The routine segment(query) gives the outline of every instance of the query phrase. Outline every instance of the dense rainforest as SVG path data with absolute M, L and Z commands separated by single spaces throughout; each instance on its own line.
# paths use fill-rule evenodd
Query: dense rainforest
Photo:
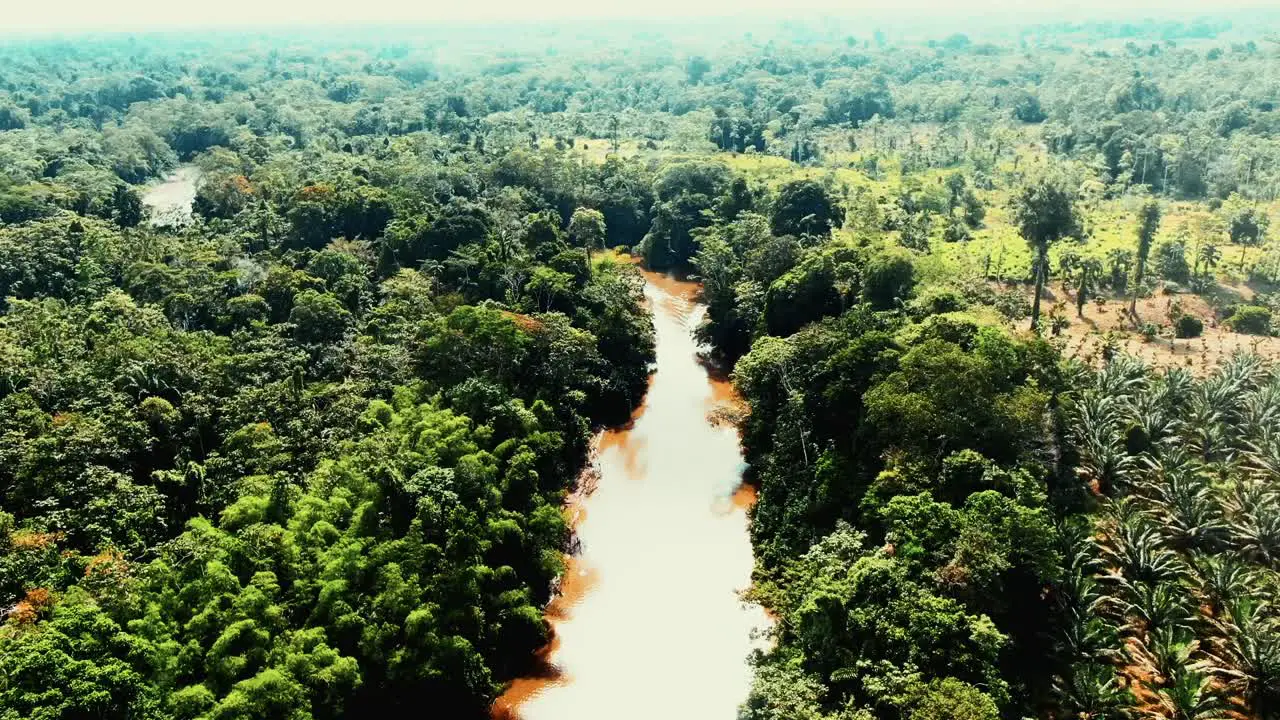
M 750 525 L 757 570 L 749 594 L 777 619 L 738 716 L 744 720 L 899 720 L 1280 718 L 1280 294 L 1280 245 L 1271 227 L 1280 210 L 1280 18 L 1264 15 L 1172 21 L 1058 23 L 928 35 L 836 22 L 672 29 L 566 26 L 0 38 L 0 719 L 299 720 L 372 716 L 482 717 L 505 683 L 530 670 L 549 633 L 543 614 L 573 542 L 562 505 L 588 461 L 593 431 L 625 421 L 644 399 L 655 335 L 636 262 L 701 280 L 707 315 L 696 333 L 750 406 L 740 423 L 747 481 L 759 490 Z M 191 184 L 190 209 L 155 200 L 174 170 Z

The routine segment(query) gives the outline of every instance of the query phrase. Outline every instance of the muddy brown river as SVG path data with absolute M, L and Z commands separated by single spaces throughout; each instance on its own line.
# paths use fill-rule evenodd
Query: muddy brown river
M 572 514 L 581 550 L 569 558 L 561 593 L 546 610 L 554 638 L 540 656 L 541 672 L 514 682 L 493 706 L 495 720 L 732 720 L 748 691 L 751 674 L 746 660 L 768 622 L 763 610 L 739 599 L 749 584 L 752 562 L 746 513 L 755 496 L 741 482 L 743 462 L 736 430 L 721 419 L 739 403 L 729 382 L 713 378 L 697 357 L 699 348 L 692 335 L 704 309 L 694 301 L 698 285 L 646 271 L 646 297 L 655 314 L 657 367 L 645 402 L 628 427 L 606 432 L 598 439 L 597 476 L 587 479 L 567 510 Z
M 156 225 L 181 225 L 191 219 L 193 203 L 201 175 L 199 168 L 193 165 L 185 165 L 177 168 L 162 181 L 147 188 L 142 197 L 143 203 L 151 210 L 151 224 Z

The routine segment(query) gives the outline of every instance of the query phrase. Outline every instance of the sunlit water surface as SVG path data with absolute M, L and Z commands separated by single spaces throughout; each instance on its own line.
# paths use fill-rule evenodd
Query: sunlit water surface
M 192 214 L 192 207 L 201 175 L 199 168 L 193 165 L 184 165 L 172 172 L 161 182 L 148 188 L 142 196 L 143 203 L 151 209 L 151 223 L 157 225 L 180 224 L 190 219 Z
M 704 309 L 693 301 L 697 285 L 646 272 L 646 297 L 654 312 L 658 365 L 645 402 L 630 427 L 607 432 L 599 439 L 598 481 L 571 505 L 582 550 L 570 560 L 560 597 L 547 608 L 555 639 L 542 655 L 545 666 L 539 676 L 517 680 L 493 707 L 496 720 L 731 720 L 748 692 L 751 674 L 746 661 L 768 621 L 762 609 L 739 599 L 750 580 L 752 557 L 745 513 L 755 496 L 740 483 L 743 464 L 737 433 L 730 424 L 713 420 L 737 402 L 729 383 L 711 377 L 700 361 L 692 332 Z

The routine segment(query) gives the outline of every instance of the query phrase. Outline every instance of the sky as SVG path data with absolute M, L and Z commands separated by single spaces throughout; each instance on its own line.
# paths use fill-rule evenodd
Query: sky
M 900 16 L 918 12 L 936 19 L 939 13 L 959 16 L 1025 14 L 1029 5 L 1040 15 L 1094 17 L 1122 12 L 1130 15 L 1207 12 L 1239 7 L 1256 8 L 1275 7 L 1275 0 L 1038 0 L 1034 3 L 1020 0 L 863 0 L 201 0 L 0 0 L 0 30 L 19 31 L 144 30 L 201 27 L 436 23 L 626 18 L 667 19 L 772 14 L 786 17 L 817 12 L 854 15 L 872 13 L 883 15 L 887 6 Z

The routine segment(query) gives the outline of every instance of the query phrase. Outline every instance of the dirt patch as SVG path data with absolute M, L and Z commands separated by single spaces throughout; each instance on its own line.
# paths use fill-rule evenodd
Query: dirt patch
M 1131 355 L 1156 368 L 1185 367 L 1199 377 L 1208 375 L 1222 362 L 1238 352 L 1251 352 L 1271 360 L 1280 359 L 1280 338 L 1247 335 L 1234 332 L 1218 322 L 1212 309 L 1204 299 L 1194 294 L 1158 295 L 1137 301 L 1137 314 L 1141 321 L 1159 326 L 1161 331 L 1157 338 L 1147 339 L 1128 316 L 1128 299 L 1108 299 L 1100 303 L 1090 299 L 1085 305 L 1083 317 L 1077 316 L 1073 293 L 1057 285 L 1052 296 L 1047 292 L 1043 299 L 1042 323 L 1046 333 L 1051 335 L 1049 316 L 1061 305 L 1061 314 L 1070 324 L 1056 336 L 1065 356 L 1095 365 L 1100 364 L 1108 347 L 1116 352 Z M 1173 339 L 1169 312 L 1175 302 L 1180 305 L 1183 313 L 1197 317 L 1204 323 L 1200 338 Z

